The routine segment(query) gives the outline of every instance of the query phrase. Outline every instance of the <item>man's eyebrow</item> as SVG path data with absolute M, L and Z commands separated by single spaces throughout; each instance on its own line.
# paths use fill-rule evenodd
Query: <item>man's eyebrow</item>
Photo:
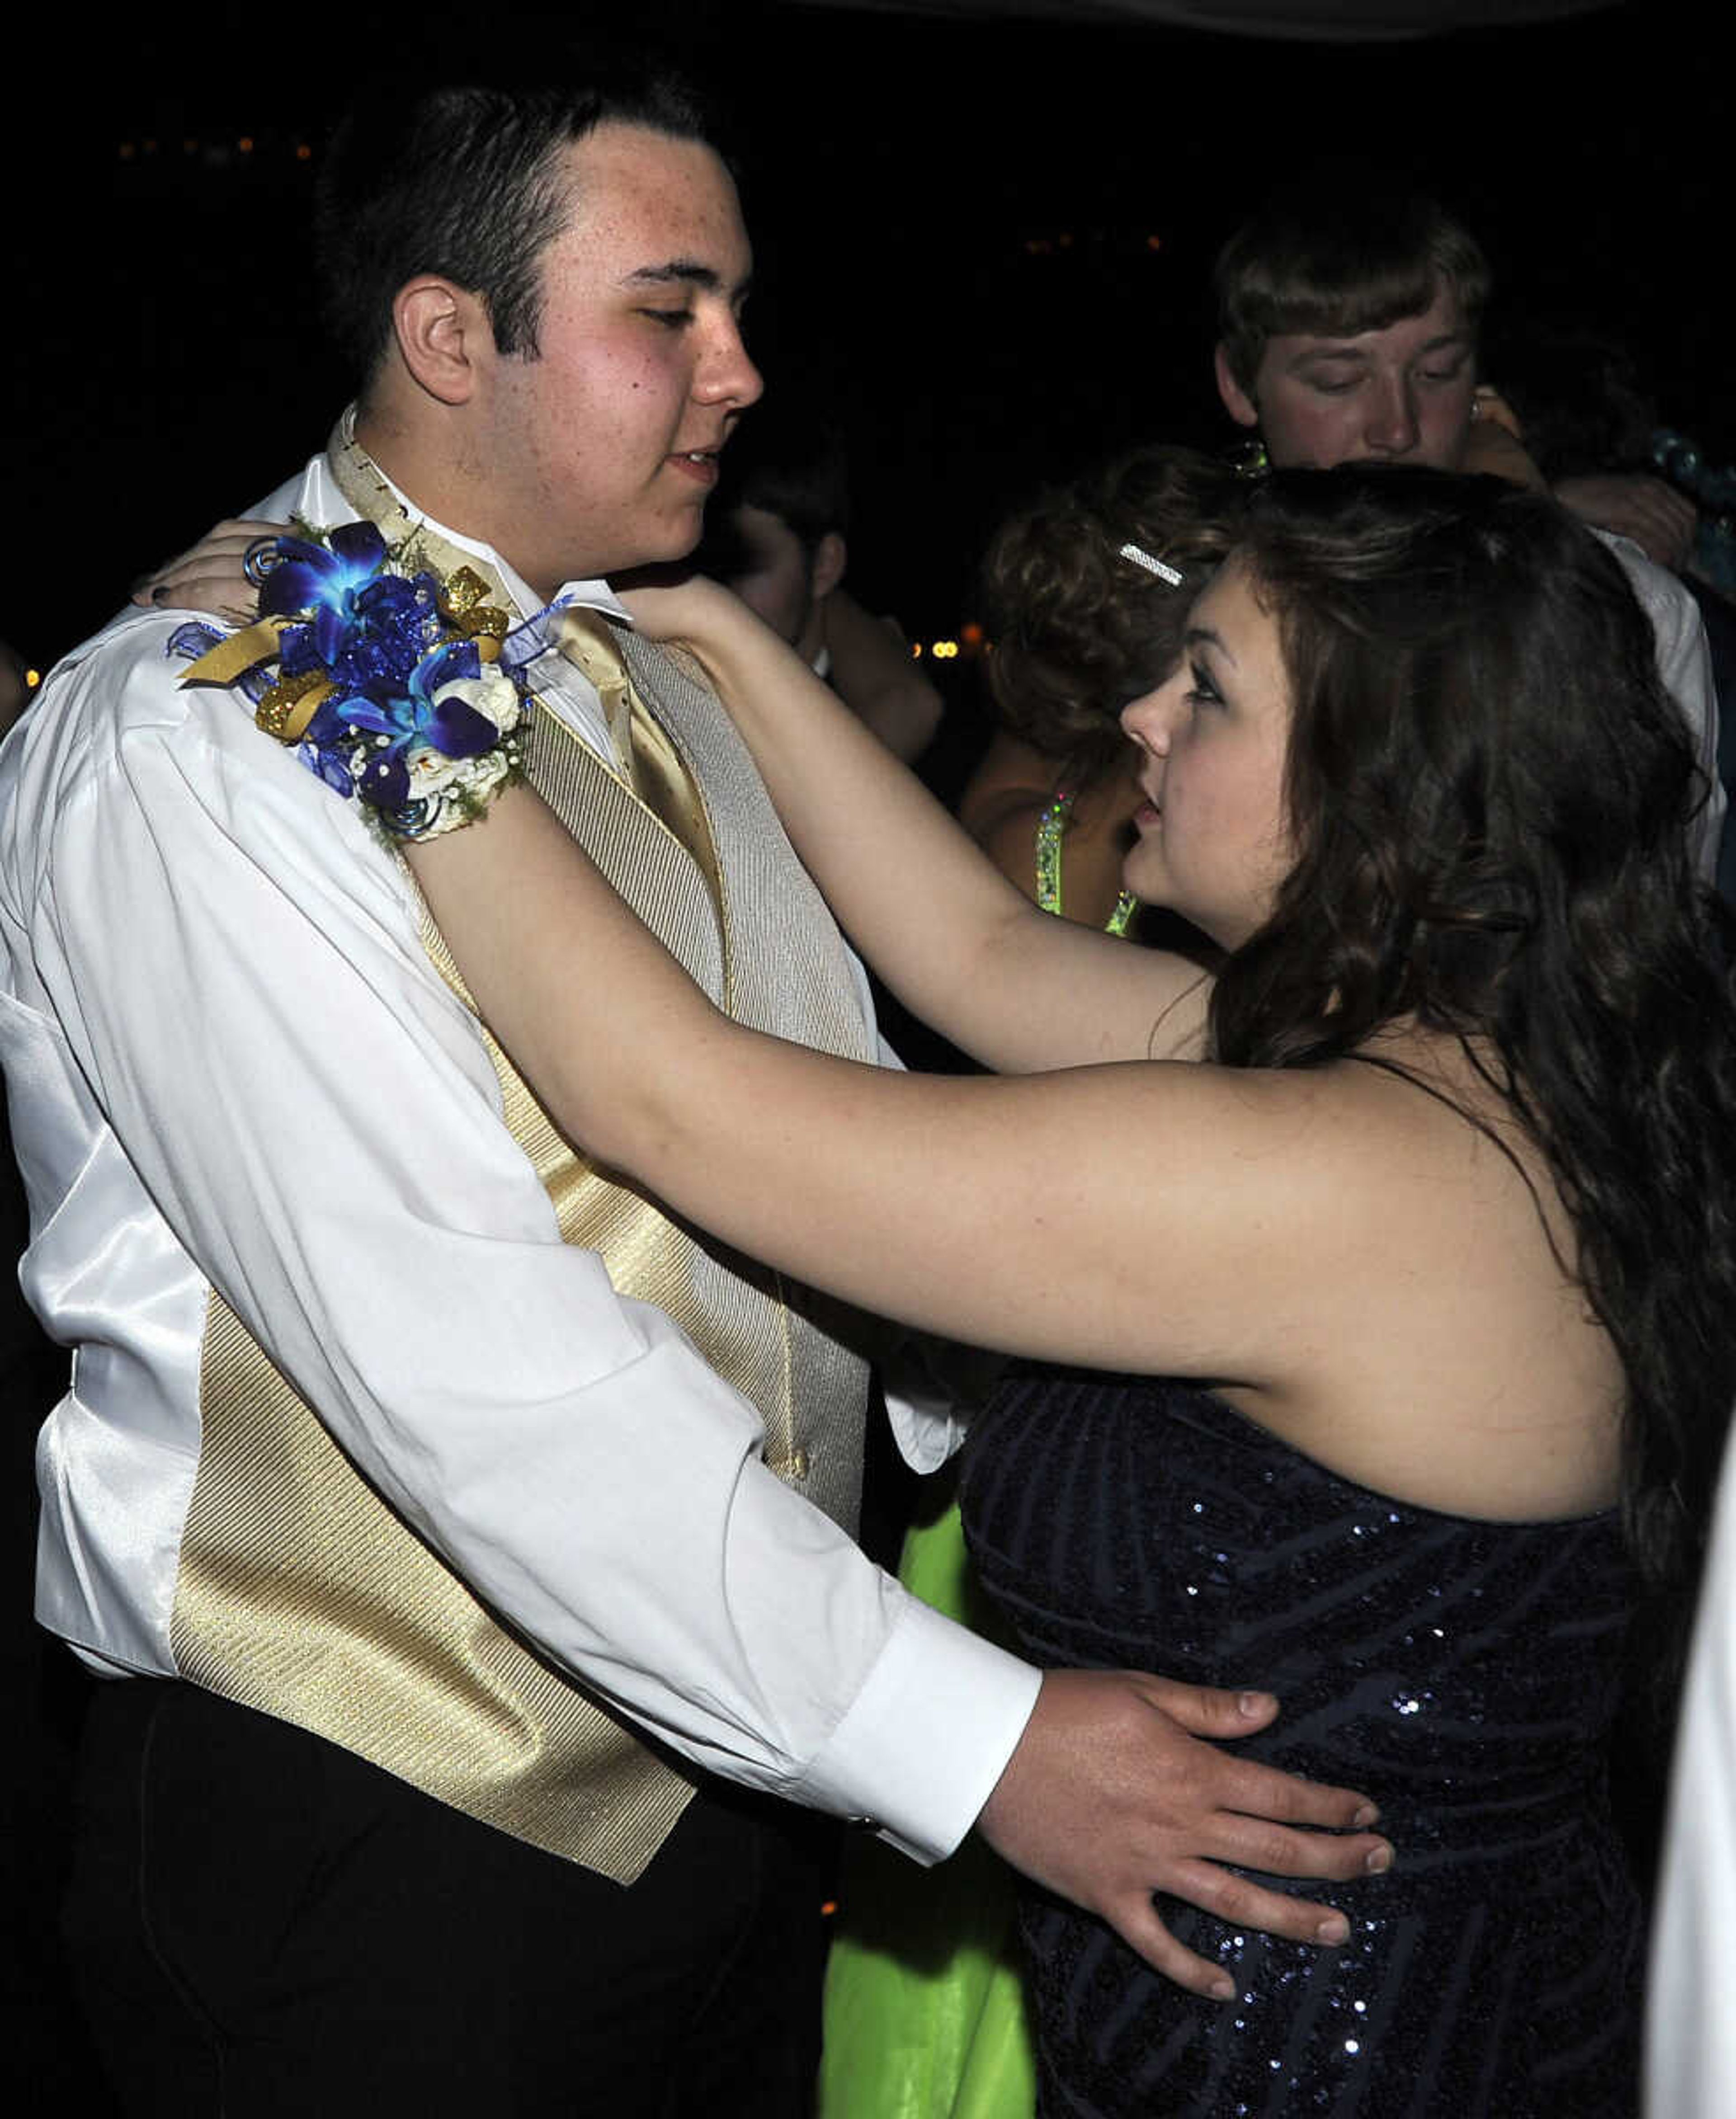
M 1339 340 L 1322 340 L 1313 342 L 1293 355 L 1288 364 L 1292 369 L 1316 360 L 1357 360 L 1368 359 L 1367 349 L 1357 342 L 1358 334 Z M 1464 328 L 1442 333 L 1418 348 L 1413 358 L 1432 356 L 1455 347 L 1470 350 L 1475 343 L 1473 334 Z
M 629 287 L 677 285 L 692 286 L 707 292 L 729 292 L 738 300 L 745 294 L 748 283 L 745 281 L 734 289 L 727 289 L 722 276 L 715 267 L 697 260 L 679 257 L 660 263 L 642 267 L 626 275 L 621 285 Z
M 1367 349 L 1349 340 L 1339 341 L 1316 341 L 1304 347 L 1292 356 L 1288 364 L 1293 369 L 1317 360 L 1367 360 Z

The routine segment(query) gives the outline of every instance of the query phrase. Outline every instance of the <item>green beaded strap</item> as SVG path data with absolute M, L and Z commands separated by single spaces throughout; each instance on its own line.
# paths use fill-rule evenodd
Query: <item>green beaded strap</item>
M 1062 840 L 1070 820 L 1075 800 L 1074 790 L 1059 793 L 1041 814 L 1036 832 L 1036 902 L 1042 911 L 1062 917 Z M 1122 890 L 1106 927 L 1107 933 L 1124 938 L 1140 903 L 1135 895 Z

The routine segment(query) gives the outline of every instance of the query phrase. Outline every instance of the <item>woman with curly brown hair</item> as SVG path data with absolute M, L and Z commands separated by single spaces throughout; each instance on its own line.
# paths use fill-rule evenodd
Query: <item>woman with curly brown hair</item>
M 986 666 L 997 716 L 996 732 L 959 802 L 959 820 L 1010 880 L 1047 911 L 1118 934 L 1134 931 L 1138 902 L 1122 886 L 1121 868 L 1135 837 L 1132 818 L 1139 800 L 1134 751 L 1119 726 L 1122 708 L 1163 681 L 1178 664 L 1187 607 L 1227 548 L 1245 499 L 1245 484 L 1223 464 L 1182 448 L 1151 446 L 1124 456 L 1103 471 L 1046 494 L 1010 518 L 996 534 L 982 567 L 983 616 L 994 650 Z

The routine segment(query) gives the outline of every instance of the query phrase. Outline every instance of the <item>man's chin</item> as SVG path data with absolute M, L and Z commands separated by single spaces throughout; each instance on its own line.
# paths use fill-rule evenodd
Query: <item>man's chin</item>
M 704 526 L 704 502 L 702 498 L 695 505 L 682 511 L 680 518 L 666 525 L 657 550 L 648 550 L 634 565 L 673 566 L 691 559 L 702 541 Z
M 650 579 L 691 572 L 689 563 L 699 547 L 703 522 L 697 510 L 691 522 L 675 526 L 661 525 L 657 534 L 642 534 L 631 554 L 621 554 L 611 561 L 592 568 L 592 575 L 614 583 L 643 577 Z

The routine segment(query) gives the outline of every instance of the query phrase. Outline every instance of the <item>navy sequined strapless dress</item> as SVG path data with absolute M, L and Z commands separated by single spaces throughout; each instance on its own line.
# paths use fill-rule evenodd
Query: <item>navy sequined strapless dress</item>
M 1198 1387 L 1170 1381 L 1042 1372 L 1010 1380 L 973 1429 L 960 1483 L 966 1529 L 977 1572 L 1034 1661 L 1049 1666 L 1143 1668 L 1207 1685 L 1271 1690 L 1283 1707 L 1275 1727 L 1239 1748 L 1270 1763 L 1373 1796 L 1397 1856 L 1389 1875 L 1348 1885 L 1273 1885 L 1334 1903 L 1351 1919 L 1350 1942 L 1333 1951 L 1241 1932 L 1172 1901 L 1160 1908 L 1176 1934 L 1237 1980 L 1236 2001 L 1203 2001 L 1151 1973 L 1102 1922 L 1031 1887 L 1020 1908 L 1045 2118 L 1278 2119 L 1323 2112 L 1348 2119 L 1632 2119 L 1636 2111 L 1642 1913 L 1608 1811 L 1604 1762 L 1633 1586 L 1613 1514 L 1561 1523 L 1495 1523 L 1446 1516 L 1371 1493 L 1330 1472 Z

